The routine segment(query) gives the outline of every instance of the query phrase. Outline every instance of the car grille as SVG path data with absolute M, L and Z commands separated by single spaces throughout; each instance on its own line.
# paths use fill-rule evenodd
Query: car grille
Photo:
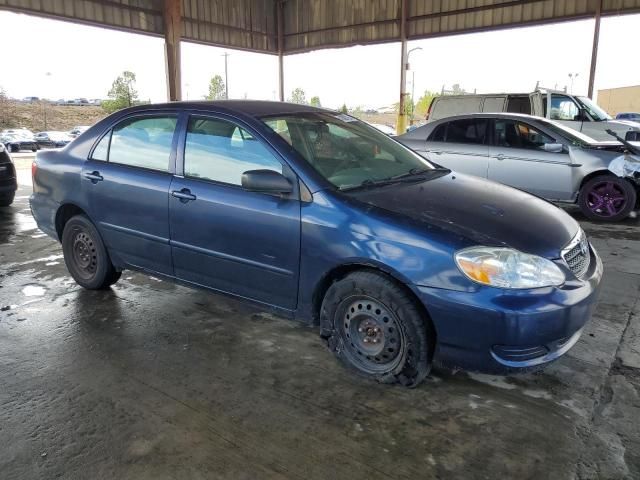
M 590 247 L 586 235 L 581 228 L 578 233 L 562 252 L 562 257 L 572 272 L 577 277 L 582 277 L 586 272 L 590 263 Z

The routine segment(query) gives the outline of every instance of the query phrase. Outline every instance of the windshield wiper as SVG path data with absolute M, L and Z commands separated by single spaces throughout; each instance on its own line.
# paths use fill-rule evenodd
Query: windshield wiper
M 352 185 L 341 187 L 340 190 L 345 191 L 364 188 L 383 186 L 398 183 L 406 183 L 426 181 L 429 173 L 434 174 L 436 173 L 441 174 L 451 171 L 444 168 L 425 168 L 415 167 L 407 172 L 394 176 L 377 180 L 367 179 L 362 182 L 358 185 Z
M 388 180 L 395 180 L 409 178 L 413 176 L 418 176 L 426 174 L 432 172 L 448 172 L 450 169 L 442 168 L 432 168 L 418 167 L 414 167 L 405 173 L 390 177 Z

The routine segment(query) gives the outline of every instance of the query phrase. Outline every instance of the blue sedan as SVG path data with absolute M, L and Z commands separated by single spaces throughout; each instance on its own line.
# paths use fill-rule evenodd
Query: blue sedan
M 107 288 L 118 280 L 123 269 L 133 269 L 255 302 L 282 314 L 317 326 L 337 358 L 356 372 L 382 382 L 414 386 L 424 379 L 435 361 L 455 367 L 491 372 L 517 371 L 544 364 L 566 353 L 577 341 L 596 304 L 603 266 L 577 222 L 549 202 L 515 189 L 441 168 L 366 124 L 346 114 L 295 104 L 248 101 L 221 101 L 138 106 L 115 113 L 83 133 L 64 150 L 39 152 L 33 168 L 34 191 L 30 206 L 40 228 L 61 242 L 67 268 L 77 283 L 88 289 Z

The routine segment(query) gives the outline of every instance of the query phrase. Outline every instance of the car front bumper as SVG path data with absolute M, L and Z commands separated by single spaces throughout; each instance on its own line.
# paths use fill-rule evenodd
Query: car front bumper
M 503 373 L 532 368 L 552 361 L 563 355 L 578 341 L 584 326 L 590 318 L 597 302 L 603 270 L 602 262 L 592 249 L 591 263 L 582 280 L 568 280 L 563 286 L 524 290 L 507 290 L 490 287 L 480 287 L 474 293 L 418 286 L 418 293 L 432 320 L 437 334 L 437 345 L 434 361 L 450 367 L 489 373 Z

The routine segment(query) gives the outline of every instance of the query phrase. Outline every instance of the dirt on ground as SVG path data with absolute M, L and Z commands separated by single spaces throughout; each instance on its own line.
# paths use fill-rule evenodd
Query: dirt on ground
M 27 103 L 15 101 L 4 101 L 0 106 L 0 128 L 25 128 L 35 132 L 49 130 L 67 131 L 78 125 L 92 125 L 108 114 L 99 106 L 89 105 L 84 106 L 68 105 L 57 105 L 46 102 L 39 102 Z

